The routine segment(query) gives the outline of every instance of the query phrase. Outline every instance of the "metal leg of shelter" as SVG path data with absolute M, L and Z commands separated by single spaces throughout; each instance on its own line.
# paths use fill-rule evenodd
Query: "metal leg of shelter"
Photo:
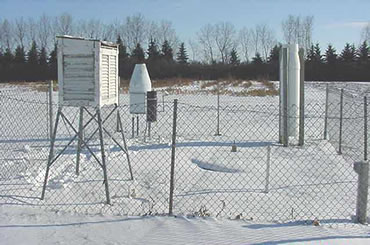
M 135 179 L 134 178 L 133 176 L 132 169 L 130 159 L 127 145 L 123 130 L 123 128 L 121 118 L 119 112 L 118 113 L 118 118 L 120 130 L 124 145 L 125 152 L 128 163 L 129 170 L 130 172 L 131 180 Z
M 78 132 L 79 134 L 78 138 L 77 151 L 76 168 L 76 175 L 79 175 L 80 156 L 81 154 L 82 142 L 81 140 L 83 136 L 83 107 L 80 107 L 79 118 L 79 128 Z
M 58 110 L 56 118 L 55 125 L 51 140 L 51 144 L 49 154 L 48 160 L 47 167 L 45 175 L 43 187 L 41 196 L 41 200 L 43 200 L 44 199 L 47 182 L 50 168 L 54 154 L 54 148 L 57 131 L 57 129 L 61 113 L 62 107 L 59 107 Z
M 122 151 L 126 154 L 128 162 L 130 174 L 131 180 L 133 180 L 133 176 L 132 171 L 130 160 L 128 152 L 127 144 L 125 138 L 123 130 L 122 122 L 120 116 L 120 114 L 118 114 L 118 121 L 122 138 L 124 145 L 123 147 L 111 134 L 111 133 L 102 126 L 102 130 L 115 142 Z M 96 119 L 95 120 L 98 124 L 98 120 Z M 89 111 L 88 113 L 91 115 L 91 114 Z
M 117 104 L 116 106 L 108 115 L 102 122 L 103 125 L 110 117 L 111 117 L 114 112 L 118 107 Z M 94 136 L 98 131 L 99 129 L 97 128 L 90 136 L 85 142 L 88 143 Z M 93 115 L 84 107 L 85 111 L 91 116 Z M 84 147 L 84 144 L 81 146 Z M 93 116 L 94 118 L 93 119 L 96 117 L 94 116 Z
M 107 174 L 105 154 L 104 144 L 103 137 L 103 130 L 101 117 L 101 113 L 100 108 L 97 108 L 98 125 L 99 129 L 99 134 L 101 151 L 102 161 L 102 165 L 104 177 L 105 190 L 106 194 L 106 200 L 107 204 L 110 204 L 110 198 L 108 181 Z

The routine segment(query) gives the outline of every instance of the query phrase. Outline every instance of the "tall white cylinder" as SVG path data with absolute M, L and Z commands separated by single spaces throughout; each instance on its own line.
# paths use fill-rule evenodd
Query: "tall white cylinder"
M 280 65 L 281 74 L 287 74 L 287 107 L 288 113 L 287 111 L 288 117 L 288 136 L 297 136 L 299 133 L 299 122 L 300 90 L 300 70 L 299 49 L 298 44 L 287 44 L 282 47 L 287 49 L 287 66 L 284 66 L 282 61 Z

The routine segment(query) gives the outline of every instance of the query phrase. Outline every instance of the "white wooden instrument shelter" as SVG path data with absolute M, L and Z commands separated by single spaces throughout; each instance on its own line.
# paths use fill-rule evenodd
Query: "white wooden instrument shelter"
M 100 106 L 114 104 L 118 104 L 118 91 L 119 87 L 118 68 L 118 63 L 119 49 L 117 44 L 110 43 L 92 39 L 79 38 L 67 36 L 58 36 L 57 40 L 58 62 L 58 72 L 59 94 L 59 103 L 63 105 L 72 106 Z
M 133 180 L 132 170 L 127 146 L 122 125 L 122 122 L 118 108 L 119 89 L 118 66 L 119 48 L 117 44 L 109 43 L 98 40 L 81 38 L 68 36 L 57 36 L 59 99 L 59 104 L 54 127 L 51 139 L 50 148 L 41 199 L 44 199 L 50 168 L 72 143 L 77 139 L 76 175 L 79 175 L 81 150 L 85 148 L 98 163 L 103 171 L 106 199 L 106 203 L 110 205 L 110 200 L 108 180 L 106 165 L 104 139 L 104 134 L 110 137 L 119 148 L 125 153 L 130 173 L 131 180 Z M 72 129 L 75 134 L 58 154 L 54 154 L 55 143 L 58 128 L 58 124 L 61 119 Z M 117 111 L 117 130 L 122 138 L 122 141 L 115 138 L 113 133 L 104 128 L 103 124 Z M 78 129 L 63 111 L 63 107 L 79 107 L 79 122 Z M 88 144 L 90 140 L 98 133 L 101 157 L 95 154 Z M 97 123 L 97 128 L 88 136 L 83 133 L 85 128 L 94 121 Z M 101 118 L 101 107 L 109 105 L 114 105 L 108 114 L 105 118 Z M 84 113 L 89 117 L 84 124 Z

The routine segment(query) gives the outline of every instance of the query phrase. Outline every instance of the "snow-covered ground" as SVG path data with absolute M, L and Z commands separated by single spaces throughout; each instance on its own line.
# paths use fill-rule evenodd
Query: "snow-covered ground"
M 202 87 L 201 81 L 194 84 L 172 90 L 173 94 L 159 94 L 158 122 L 153 124 L 151 137 L 144 137 L 145 125 L 141 122 L 139 136 L 131 137 L 131 117 L 128 112 L 128 95 L 122 93 L 120 111 L 127 140 L 135 181 L 130 181 L 126 156 L 110 140 L 106 141 L 108 175 L 112 205 L 105 205 L 105 195 L 101 168 L 86 149 L 82 152 L 80 175 L 75 175 L 76 161 L 75 144 L 69 148 L 52 167 L 44 201 L 39 200 L 49 149 L 46 93 L 15 86 L 3 86 L 0 98 L 3 127 L 0 127 L 0 203 L 5 218 L 10 225 L 12 213 L 20 218 L 12 221 L 22 222 L 21 217 L 43 217 L 34 224 L 52 222 L 53 212 L 27 208 L 27 206 L 40 207 L 55 210 L 59 215 L 54 224 L 67 223 L 69 219 L 81 224 L 54 225 L 51 229 L 62 234 L 78 226 L 82 232 L 70 239 L 76 239 L 76 244 L 81 243 L 80 235 L 91 229 L 90 236 L 95 236 L 94 229 L 98 230 L 110 224 L 112 230 L 118 223 L 125 231 L 127 223 L 136 223 L 137 227 L 147 227 L 148 235 L 152 230 L 162 234 L 167 227 L 179 227 L 180 231 L 173 230 L 174 234 L 205 233 L 189 237 L 200 240 L 187 240 L 190 244 L 205 241 L 208 229 L 221 235 L 208 243 L 217 244 L 217 238 L 223 244 L 234 237 L 226 232 L 234 229 L 239 232 L 231 244 L 250 242 L 244 238 L 260 230 L 262 240 L 251 240 L 250 243 L 273 242 L 280 228 L 291 231 L 292 237 L 277 237 L 279 241 L 296 242 L 314 240 L 320 234 L 307 232 L 309 238 L 302 234 L 306 228 L 325 233 L 321 238 L 331 239 L 329 225 L 343 223 L 351 223 L 355 210 L 357 176 L 352 168 L 353 161 L 344 155 L 338 155 L 336 142 L 337 122 L 330 123 L 329 140 L 323 140 L 325 84 L 316 83 L 306 86 L 305 131 L 305 147 L 292 146 L 287 149 L 276 143 L 278 138 L 279 100 L 277 96 L 256 97 L 233 95 L 232 91 L 241 92 L 245 87 L 227 86 L 227 93 L 220 95 L 221 112 L 220 117 L 220 136 L 216 136 L 217 96 L 204 91 L 199 94 L 193 92 Z M 169 183 L 169 170 L 171 155 L 172 101 L 179 98 L 174 199 L 174 213 L 183 218 L 155 217 L 146 218 L 140 217 L 124 218 L 120 216 L 163 214 L 168 213 Z M 67 128 L 65 122 L 61 122 L 57 140 L 57 153 L 74 134 L 72 130 Z M 78 108 L 65 108 L 64 112 L 77 128 Z M 302 225 L 306 219 L 309 225 L 316 217 L 329 226 L 321 228 Z M 355 135 L 354 124 L 347 123 L 344 128 L 347 135 Z M 145 232 L 137 235 L 131 243 L 145 243 Z M 116 121 L 114 117 L 105 125 L 111 132 L 115 129 Z M 95 153 L 100 157 L 95 136 L 90 144 Z M 257 220 L 288 222 L 284 225 L 273 223 L 252 223 Z M 264 88 L 260 83 L 252 82 L 247 90 Z M 189 215 L 218 217 L 218 219 L 206 218 L 184 218 Z M 27 227 L 3 227 L 11 232 L 19 228 L 27 231 Z M 352 91 L 367 91 L 354 84 Z M 93 132 L 95 128 L 87 128 L 85 137 Z M 237 152 L 230 152 L 232 144 L 237 145 Z M 346 141 L 345 147 L 350 147 L 357 138 L 353 141 Z M 121 239 L 128 232 L 117 234 L 117 239 Z M 363 236 L 362 227 L 354 230 Z M 333 237 L 337 237 L 341 229 L 334 231 Z M 225 218 L 239 218 L 243 220 L 231 221 Z M 271 237 L 262 236 L 271 231 Z M 85 217 L 79 214 L 98 215 Z M 40 239 L 47 235 L 40 233 Z M 120 134 L 115 133 L 115 137 L 119 138 Z M 172 91 L 164 88 L 160 91 Z M 57 91 L 54 98 L 57 103 Z
M 370 244 L 370 227 L 361 225 L 345 224 L 338 226 L 315 226 L 310 223 L 301 222 L 273 223 L 211 218 L 197 218 L 182 216 L 174 217 L 152 216 L 98 216 L 65 213 L 61 211 L 47 211 L 21 206 L 11 206 L 1 205 L 0 210 L 0 243 L 5 245 L 22 244 L 66 244 L 70 245 L 81 244 L 174 244 L 282 244 Z

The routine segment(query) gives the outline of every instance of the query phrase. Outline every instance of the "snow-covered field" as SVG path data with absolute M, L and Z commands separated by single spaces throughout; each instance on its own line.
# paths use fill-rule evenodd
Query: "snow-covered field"
M 76 158 L 75 143 L 52 165 L 45 200 L 39 200 L 49 149 L 47 111 L 46 99 L 46 93 L 18 87 L 3 86 L 0 98 L 2 121 L 0 140 L 1 167 L 0 176 L 0 202 L 4 205 L 12 204 L 41 207 L 74 213 L 114 215 L 141 215 L 166 214 L 168 210 L 173 98 L 179 99 L 175 173 L 174 213 L 181 215 L 207 216 L 251 220 L 283 221 L 320 219 L 325 223 L 351 222 L 355 211 L 357 177 L 352 168 L 352 162 L 343 155 L 337 155 L 337 146 L 331 142 L 323 139 L 325 91 L 320 83 L 306 86 L 305 133 L 305 147 L 292 146 L 285 148 L 277 143 L 278 137 L 279 100 L 277 96 L 258 97 L 236 96 L 229 92 L 220 96 L 220 136 L 216 136 L 217 96 L 203 92 L 199 94 L 180 92 L 189 90 L 194 91 L 203 85 L 198 82 L 187 87 L 177 88 L 174 94 L 159 93 L 158 121 L 152 125 L 151 137 L 144 137 L 144 117 L 141 115 L 140 134 L 131 139 L 131 117 L 128 112 L 128 94 L 121 95 L 120 110 L 128 145 L 135 181 L 130 180 L 126 157 L 112 141 L 106 140 L 108 175 L 112 205 L 106 205 L 102 171 L 86 148 L 82 153 L 80 175 L 75 174 Z M 57 139 L 57 153 L 73 135 L 73 131 L 62 121 Z M 77 127 L 78 108 L 65 108 L 64 112 Z M 105 124 L 113 134 L 117 122 L 114 117 Z M 94 137 L 90 145 L 100 158 L 98 143 Z M 245 88 L 230 86 L 227 90 L 239 92 Z M 261 84 L 253 83 L 248 89 L 261 88 Z M 238 152 L 230 152 L 234 141 Z M 87 135 L 95 130 L 91 127 L 86 130 Z M 119 140 L 120 134 L 115 133 L 115 137 Z M 167 87 L 159 91 L 170 91 Z M 335 131 L 335 123 L 330 132 Z M 102 113 L 107 116 L 108 109 Z M 164 108 L 161 99 L 165 99 Z M 195 219 L 195 223 L 204 221 Z M 163 223 L 171 222 L 164 219 Z M 331 138 L 337 137 L 332 133 Z
M 173 217 L 151 216 L 134 216 L 124 217 L 120 216 L 71 214 L 60 211 L 47 211 L 21 206 L 15 206 L 1 205 L 0 210 L 0 244 L 7 244 L 100 244 L 201 244 L 314 244 L 368 244 L 370 240 L 370 227 L 361 225 L 339 226 L 314 226 L 310 223 L 296 221 L 285 223 L 278 223 L 258 222 L 242 220 L 233 220 L 214 218 L 195 218 L 183 216 Z

